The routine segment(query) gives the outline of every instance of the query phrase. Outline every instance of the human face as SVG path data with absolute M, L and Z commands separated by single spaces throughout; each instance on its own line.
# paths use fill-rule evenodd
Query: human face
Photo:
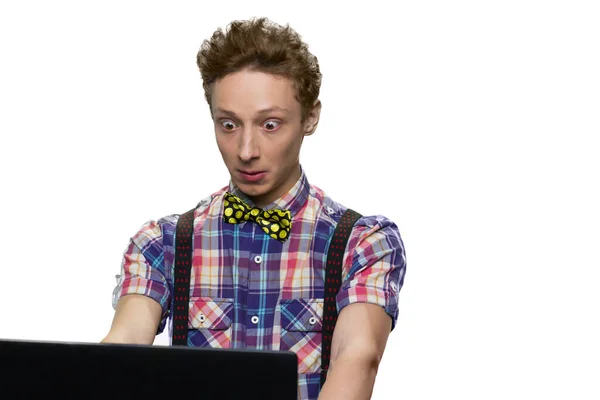
M 321 104 L 318 100 L 304 122 L 301 122 L 301 106 L 296 97 L 297 92 L 290 80 L 284 77 L 246 69 L 227 75 L 216 81 L 213 87 L 211 101 L 217 144 L 230 175 L 233 183 L 259 207 L 263 207 L 282 196 L 291 189 L 300 177 L 299 153 L 304 137 L 313 133 L 318 122 Z

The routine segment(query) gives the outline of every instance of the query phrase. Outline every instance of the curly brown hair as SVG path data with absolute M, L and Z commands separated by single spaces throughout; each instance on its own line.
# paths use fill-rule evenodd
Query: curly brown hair
M 212 113 L 211 98 L 213 86 L 215 81 L 231 73 L 246 69 L 258 71 L 286 77 L 292 81 L 297 91 L 297 100 L 301 103 L 302 115 L 301 119 L 303 123 L 319 95 L 322 75 L 320 71 L 317 58 L 309 52 L 307 44 L 302 41 L 300 35 L 287 25 L 282 26 L 273 22 L 266 18 L 256 18 L 248 20 L 237 20 L 230 23 L 226 32 L 219 28 L 210 39 L 204 41 L 197 55 L 197 63 L 201 73 L 206 98 Z

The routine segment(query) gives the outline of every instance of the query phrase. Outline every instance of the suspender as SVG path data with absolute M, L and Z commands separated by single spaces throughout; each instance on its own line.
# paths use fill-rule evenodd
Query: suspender
M 187 346 L 188 332 L 188 319 L 189 305 L 190 283 L 190 276 L 193 254 L 192 244 L 193 238 L 193 232 L 194 208 L 180 216 L 177 223 L 175 241 L 175 264 L 173 311 L 172 315 L 173 321 L 173 330 L 172 345 Z
M 324 383 L 329 369 L 331 348 L 333 333 L 338 316 L 336 302 L 336 297 L 341 285 L 342 261 L 350 234 L 354 225 L 362 215 L 348 208 L 341 218 L 335 230 L 328 249 L 326 268 L 322 334 L 321 387 Z M 175 249 L 175 257 L 174 296 L 172 312 L 173 324 L 173 332 L 172 345 L 187 346 L 188 332 L 188 321 L 190 286 L 190 276 L 192 264 L 193 252 L 192 246 L 193 232 L 194 208 L 180 216 L 176 226 Z
M 324 384 L 329 367 L 330 362 L 331 346 L 333 334 L 338 315 L 337 311 L 336 298 L 341 286 L 342 270 L 342 261 L 347 243 L 354 224 L 362 215 L 348 208 L 341 218 L 335 230 L 329 246 L 327 257 L 325 287 L 322 333 L 321 372 L 321 386 Z

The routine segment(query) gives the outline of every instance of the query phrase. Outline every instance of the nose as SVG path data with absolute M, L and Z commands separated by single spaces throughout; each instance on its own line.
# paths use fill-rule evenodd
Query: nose
M 258 133 L 251 128 L 245 128 L 240 136 L 240 142 L 239 147 L 238 156 L 242 162 L 247 163 L 260 157 L 259 141 L 257 135 Z

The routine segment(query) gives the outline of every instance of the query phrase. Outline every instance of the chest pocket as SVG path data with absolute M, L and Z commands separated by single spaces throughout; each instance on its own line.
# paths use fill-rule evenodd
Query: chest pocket
M 189 302 L 188 339 L 192 346 L 201 347 L 224 348 L 231 348 L 232 323 L 234 307 L 233 299 L 227 299 L 203 297 L 191 297 Z
M 285 350 L 292 351 L 298 355 L 298 372 L 302 374 L 315 373 L 320 372 L 321 360 L 322 325 L 323 311 L 323 299 L 293 299 L 293 300 L 280 300 L 281 318 L 281 325 L 282 329 L 281 336 L 280 349 Z

